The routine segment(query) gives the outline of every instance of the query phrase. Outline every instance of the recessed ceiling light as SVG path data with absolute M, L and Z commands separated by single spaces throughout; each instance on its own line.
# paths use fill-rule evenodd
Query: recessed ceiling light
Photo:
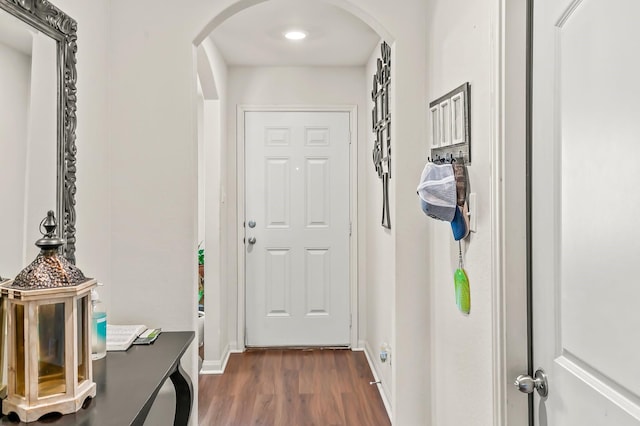
M 284 35 L 286 39 L 297 41 L 297 40 L 301 40 L 307 37 L 307 33 L 302 31 L 294 30 L 296 31 L 287 31 Z

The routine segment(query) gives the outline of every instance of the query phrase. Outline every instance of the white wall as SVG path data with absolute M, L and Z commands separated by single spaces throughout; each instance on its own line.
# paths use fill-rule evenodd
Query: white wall
M 492 48 L 491 31 L 493 2 L 489 0 L 476 1 L 456 0 L 432 0 L 428 9 L 427 91 L 428 100 L 435 99 L 467 81 L 471 83 L 471 122 L 472 164 L 468 168 L 471 191 L 477 194 L 477 205 L 471 207 L 477 212 L 477 233 L 471 235 L 467 244 L 463 244 L 465 267 L 471 286 L 471 313 L 467 316 L 460 314 L 454 302 L 453 273 L 457 266 L 458 243 L 454 242 L 449 224 L 430 220 L 431 236 L 429 242 L 432 255 L 431 283 L 432 287 L 432 311 L 431 322 L 433 367 L 431 379 L 434 391 L 432 395 L 432 424 L 440 426 L 467 424 L 487 425 L 493 424 L 492 377 L 492 257 L 490 207 L 491 194 L 492 88 L 491 84 Z
M 109 5 L 109 42 L 107 49 L 109 60 L 108 73 L 111 169 L 110 180 L 112 201 L 111 228 L 112 241 L 111 258 L 112 280 L 110 314 L 113 321 L 124 323 L 143 323 L 169 330 L 196 330 L 197 276 L 197 200 L 196 74 L 194 38 L 212 12 L 211 2 L 203 0 L 190 1 L 189 7 L 170 1 L 143 1 L 110 0 Z M 197 377 L 197 342 L 194 342 L 183 359 L 185 370 L 195 381 Z M 193 404 L 192 423 L 197 423 L 197 404 Z M 197 402 L 197 385 L 194 389 Z
M 199 249 L 205 249 L 205 173 L 204 140 L 204 103 L 205 101 L 199 76 L 198 75 L 197 106 L 197 127 L 198 149 L 198 241 Z
M 77 169 L 76 220 L 77 231 L 76 254 L 77 264 L 87 276 L 93 277 L 106 285 L 100 289 L 101 297 L 109 307 L 112 283 L 111 254 L 112 241 L 111 234 L 111 194 L 109 176 L 118 170 L 111 167 L 109 135 L 112 126 L 109 121 L 109 111 L 107 105 L 108 57 L 107 36 L 108 0 L 99 0 L 88 3 L 82 0 L 56 0 L 54 4 L 78 22 L 77 87 Z
M 363 180 L 359 189 L 367 198 L 361 215 L 365 220 L 362 224 L 366 238 L 360 249 L 363 253 L 366 275 L 363 280 L 366 291 L 366 306 L 365 315 L 366 333 L 363 337 L 367 351 L 381 383 L 381 387 L 388 402 L 392 401 L 392 377 L 393 349 L 391 353 L 391 358 L 383 364 L 379 356 L 382 344 L 392 345 L 395 333 L 393 327 L 395 290 L 394 285 L 394 258 L 390 256 L 393 242 L 391 231 L 381 227 L 382 198 L 382 182 L 378 177 L 371 159 L 371 154 L 376 136 L 372 131 L 372 117 L 370 112 L 374 106 L 371 97 L 372 78 L 376 71 L 376 62 L 381 54 L 379 44 L 372 52 L 364 73 L 364 92 L 367 99 L 365 113 L 365 149 L 361 158 L 364 168 L 362 172 Z
M 418 207 L 416 195 L 416 186 L 423 167 L 426 154 L 426 137 L 425 86 L 428 75 L 425 68 L 426 32 L 426 1 L 405 1 L 401 8 L 396 2 L 375 3 L 383 8 L 381 17 L 385 26 L 394 37 L 391 54 L 392 68 L 392 101 L 390 107 L 393 125 L 392 134 L 392 163 L 393 173 L 390 183 L 391 223 L 391 246 L 384 245 L 381 250 L 389 250 L 389 267 L 394 270 L 393 326 L 394 334 L 391 344 L 392 358 L 392 407 L 394 425 L 429 425 L 431 380 L 430 337 L 429 329 L 430 307 L 430 291 L 428 279 L 430 264 L 428 241 L 432 238 L 428 231 L 424 215 Z M 370 273 L 376 273 L 377 269 L 369 268 Z M 377 265 L 381 270 L 387 265 Z
M 84 273 L 106 283 L 100 292 L 106 303 L 110 321 L 124 323 L 142 322 L 167 329 L 195 330 L 196 251 L 195 216 L 196 209 L 195 130 L 190 128 L 192 107 L 195 126 L 195 80 L 192 76 L 192 35 L 185 35 L 189 26 L 179 19 L 175 23 L 182 29 L 166 35 L 183 47 L 182 62 L 174 58 L 165 60 L 168 64 L 179 63 L 176 67 L 165 67 L 169 74 L 177 68 L 185 72 L 182 85 L 161 76 L 154 78 L 156 68 L 164 68 L 165 57 L 161 53 L 160 66 L 138 50 L 159 58 L 140 45 L 149 40 L 149 27 L 165 29 L 166 21 L 182 16 L 174 11 L 175 2 L 162 7 L 155 2 L 56 0 L 55 4 L 78 21 L 78 113 L 77 144 L 78 148 L 77 237 L 77 263 Z M 169 415 L 157 416 L 155 406 L 150 416 L 153 425 L 160 416 L 171 423 L 172 403 L 161 394 L 156 405 L 165 405 Z M 194 351 L 184 357 L 183 366 L 195 381 L 197 375 Z M 174 105 L 187 115 L 186 123 L 175 124 L 172 109 Z M 194 166 L 174 171 L 191 152 Z M 147 22 L 155 10 L 166 18 Z M 152 37 L 150 44 L 165 45 L 165 39 Z M 145 89 L 158 96 L 145 96 Z M 179 178 L 186 175 L 190 184 Z M 197 403 L 192 414 L 197 418 Z M 181 194 L 193 202 L 185 202 Z M 174 149 L 177 154 L 166 155 Z
M 226 272 L 229 268 L 226 261 L 227 253 L 222 247 L 226 247 L 229 232 L 227 222 L 227 207 L 225 191 L 227 164 L 225 160 L 227 132 L 226 113 L 227 97 L 227 65 L 216 47 L 210 39 L 205 39 L 198 49 L 199 60 L 199 74 L 204 84 L 204 91 L 208 93 L 203 106 L 203 132 L 205 137 L 204 156 L 205 198 L 205 241 L 206 245 L 205 258 L 205 348 L 203 372 L 215 372 L 221 370 L 223 361 L 229 350 L 230 345 L 228 312 L 229 308 Z

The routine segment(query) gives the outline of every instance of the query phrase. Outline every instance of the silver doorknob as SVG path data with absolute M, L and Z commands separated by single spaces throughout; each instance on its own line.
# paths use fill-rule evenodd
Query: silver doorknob
M 514 383 L 517 389 L 524 393 L 530 394 L 536 389 L 541 397 L 546 397 L 548 394 L 548 384 L 547 377 L 543 369 L 538 369 L 535 373 L 533 378 L 527 375 L 521 375 L 517 377 Z
M 251 219 L 248 223 L 249 228 L 255 228 L 256 224 L 256 222 L 252 220 Z
M 251 237 L 248 239 L 248 243 L 251 245 L 255 244 L 256 243 L 256 239 L 255 237 Z

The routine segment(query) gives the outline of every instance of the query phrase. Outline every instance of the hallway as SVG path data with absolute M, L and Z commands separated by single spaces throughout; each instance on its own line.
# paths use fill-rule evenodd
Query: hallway
M 257 425 L 273 426 L 286 425 L 344 425 L 375 426 L 391 425 L 376 386 L 368 384 L 374 380 L 364 353 L 359 351 L 324 349 L 302 350 L 250 350 L 241 354 L 231 354 L 224 375 L 200 375 L 199 380 L 199 425 L 216 426 Z

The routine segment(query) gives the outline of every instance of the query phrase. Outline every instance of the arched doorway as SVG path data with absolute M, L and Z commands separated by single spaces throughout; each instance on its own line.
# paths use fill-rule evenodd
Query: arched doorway
M 205 31 L 209 30 L 211 28 L 220 26 L 224 24 L 225 20 L 239 13 L 240 10 L 244 10 L 254 5 L 257 10 L 261 5 L 265 4 L 261 2 L 256 4 L 256 2 L 238 2 L 233 6 L 220 13 L 212 22 Z M 217 294 L 218 294 L 224 297 L 224 288 L 218 284 L 212 283 L 216 278 L 211 276 L 213 275 L 209 271 L 206 274 L 208 278 L 206 288 L 207 288 L 206 292 L 209 293 L 212 288 L 216 288 Z M 233 256 L 229 256 L 228 252 L 231 251 L 232 252 L 235 250 L 229 250 L 226 255 L 227 256 L 226 261 L 218 262 L 219 268 L 217 272 L 218 274 L 220 271 L 220 269 L 227 268 L 227 274 L 233 275 L 235 271 L 229 269 L 234 267 L 230 266 L 237 262 L 235 262 Z M 234 217 L 238 216 L 232 212 L 227 211 L 227 215 L 228 223 L 232 226 L 220 226 L 220 223 L 213 223 L 213 226 L 220 229 L 224 228 L 228 230 L 228 229 L 237 227 L 237 224 L 241 222 L 239 218 L 234 224 Z M 316 17 L 322 13 L 326 13 L 326 9 L 332 8 L 335 9 L 339 9 L 332 5 L 335 2 L 325 2 L 328 4 L 322 5 L 315 5 Z M 364 114 L 365 110 L 369 109 L 369 107 L 366 103 L 365 96 L 364 96 L 367 89 L 363 89 L 361 95 L 362 99 L 357 102 L 352 101 L 346 103 L 350 104 L 354 104 L 359 103 L 362 110 L 361 115 Z M 359 63 L 351 61 L 348 65 L 349 67 L 353 67 L 357 65 L 359 69 L 360 67 L 364 72 L 364 63 L 369 56 L 371 56 L 371 52 L 366 52 L 365 59 L 361 59 Z M 212 39 L 209 37 L 199 37 L 203 41 L 198 49 L 198 52 L 204 51 L 205 54 L 207 50 L 202 48 L 208 44 L 211 46 Z M 220 61 L 220 52 L 211 52 L 212 49 L 209 49 L 210 55 L 209 61 L 209 65 L 217 60 Z M 340 13 L 344 16 L 338 18 L 345 20 L 351 19 L 352 21 L 359 20 L 351 16 L 351 12 L 346 12 L 342 9 L 340 9 Z M 368 84 L 365 80 L 364 75 L 360 75 L 362 76 L 358 76 L 358 84 L 364 88 L 368 86 Z M 270 4 L 278 5 L 282 8 L 296 3 L 283 2 L 271 1 Z M 209 256 L 211 249 L 209 242 L 206 241 L 207 253 L 206 259 L 218 259 L 218 256 Z M 234 125 L 229 121 L 227 121 L 227 134 L 233 133 L 235 130 Z M 206 326 L 210 328 L 220 329 L 220 326 L 224 326 L 225 320 L 226 319 L 220 318 L 217 324 L 212 327 Z M 237 327 L 237 332 L 240 337 L 244 332 L 244 328 L 239 319 Z M 368 49 L 372 51 L 377 49 L 378 41 L 378 36 L 376 36 L 374 43 L 370 43 L 369 46 L 371 47 Z M 229 201 L 232 203 L 239 203 L 241 198 L 240 196 L 234 200 L 234 195 L 228 193 L 229 197 Z M 239 160 L 236 158 L 232 158 L 234 153 L 227 152 L 229 155 L 225 158 L 229 159 L 230 156 L 233 161 L 226 161 L 229 163 L 234 163 Z M 288 102 L 284 102 L 289 104 L 294 103 L 299 104 L 301 98 L 290 98 L 288 99 L 294 99 L 294 101 L 289 100 Z M 330 104 L 345 103 L 343 99 L 338 102 L 334 101 L 326 102 L 328 101 L 322 102 L 326 104 L 328 103 Z M 219 95 L 224 97 L 226 90 L 222 89 L 224 90 L 219 90 Z M 233 307 L 229 312 L 228 318 L 233 318 Z M 227 179 L 231 180 L 232 178 L 228 177 L 232 174 L 228 169 L 226 175 Z M 222 282 L 228 282 L 229 280 L 222 276 L 219 281 Z M 228 327 L 227 332 L 229 335 L 233 333 L 232 327 Z M 239 310 L 242 309 L 242 295 L 238 298 L 240 299 Z M 239 291 L 242 292 L 242 283 L 240 279 L 239 284 Z M 226 234 L 227 241 L 231 241 L 232 236 Z M 232 192 L 234 188 L 224 188 L 227 192 L 231 191 Z M 313 3 L 308 3 L 303 7 L 309 8 Z M 363 26 L 367 25 L 363 23 L 358 21 L 358 25 Z M 282 99 L 274 101 L 281 104 L 283 103 Z M 374 21 L 369 17 L 365 18 L 372 23 Z M 345 5 L 349 6 L 346 2 L 336 2 Z M 243 315 L 241 314 L 236 316 L 242 319 Z M 222 246 L 227 247 L 229 246 L 221 242 Z M 233 137 L 231 136 L 226 139 L 230 141 Z M 242 345 L 236 342 L 237 346 L 241 347 Z M 230 146 L 226 147 L 233 150 L 234 148 Z M 198 59 L 198 63 L 205 62 Z M 350 81 L 355 81 L 352 76 Z M 219 179 L 223 179 L 223 176 L 219 176 Z M 208 315 L 207 323 L 209 324 L 209 317 Z M 216 350 L 222 350 L 222 347 L 220 347 Z M 367 27 L 370 32 L 374 32 L 369 28 Z M 231 115 L 234 113 L 226 111 Z M 354 319 L 357 325 L 357 318 Z M 347 7 L 350 9 L 355 9 L 352 7 Z M 307 76 L 304 76 L 304 78 L 311 78 Z M 327 88 L 331 91 L 331 86 Z M 240 342 L 242 342 L 243 338 L 240 338 Z M 221 76 L 221 79 L 227 78 Z M 326 100 L 331 98 L 325 97 Z M 224 239 L 225 235 L 220 238 Z M 208 261 L 207 266 L 211 263 Z M 224 168 L 224 164 L 220 167 Z M 224 171 L 221 175 L 225 175 Z M 231 242 L 232 247 L 234 242 Z M 208 270 L 210 268 L 204 267 Z M 224 334 L 224 330 L 223 332 L 219 334 Z M 354 188 L 354 191 L 358 188 Z M 226 256 L 223 253 L 222 256 Z M 229 308 L 228 304 L 227 306 L 228 310 Z M 230 320 L 227 324 L 229 325 Z M 271 101 L 270 103 L 275 103 Z M 224 58 L 221 60 L 224 61 Z M 230 208 L 233 210 L 233 207 Z M 337 12 L 333 12 L 334 14 Z M 334 21 L 334 25 L 336 24 Z M 375 25 L 379 27 L 379 25 Z M 230 281 L 234 281 L 233 279 Z
M 243 173 L 234 168 L 242 160 L 231 141 L 236 141 L 235 104 L 264 104 L 297 105 L 304 104 L 357 105 L 358 117 L 361 122 L 356 128 L 361 139 L 354 144 L 354 164 L 361 168 L 354 177 L 351 187 L 354 194 L 364 192 L 364 178 L 360 183 L 363 187 L 358 189 L 357 178 L 370 175 L 370 152 L 367 148 L 369 129 L 365 123 L 371 109 L 369 96 L 371 71 L 367 70 L 368 60 L 378 54 L 381 31 L 388 42 L 393 41 L 379 23 L 349 2 L 344 1 L 306 2 L 302 7 L 315 5 L 316 18 L 328 8 L 339 9 L 343 20 L 356 20 L 377 36 L 360 61 L 340 66 L 320 65 L 323 69 L 333 68 L 332 72 L 321 73 L 317 64 L 305 65 L 306 70 L 289 70 L 284 73 L 271 72 L 272 80 L 284 85 L 283 80 L 301 80 L 301 92 L 307 91 L 307 97 L 301 96 L 290 86 L 277 97 L 268 98 L 264 66 L 237 65 L 228 68 L 223 76 L 216 75 L 216 81 L 227 80 L 228 90 L 219 90 L 219 96 L 228 98 L 220 102 L 227 104 L 221 109 L 227 112 L 226 133 L 227 145 L 222 168 L 228 167 L 219 178 L 227 180 L 217 200 L 226 199 L 226 210 L 219 213 L 219 223 L 213 224 L 219 231 L 221 261 L 212 260 L 220 269 L 209 267 L 211 244 L 206 240 L 207 248 L 205 306 L 206 311 L 204 371 L 212 372 L 223 371 L 228 351 L 241 350 L 244 346 L 244 289 L 242 265 L 240 250 L 242 237 L 234 235 L 231 230 L 238 228 L 243 231 L 243 219 L 235 209 L 235 205 L 241 212 L 243 200 L 242 186 L 234 182 L 235 178 L 242 179 Z M 266 2 L 240 1 L 220 13 L 199 35 L 200 46 L 214 45 L 215 49 L 210 49 L 209 62 L 224 60 L 220 46 L 216 46 L 214 38 L 208 36 L 211 32 L 221 28 L 226 21 L 254 6 L 256 11 Z M 336 96 L 332 98 L 326 94 L 332 91 L 346 92 L 338 85 L 332 86 L 331 81 L 335 82 L 343 77 L 348 78 L 347 91 L 358 92 L 356 100 Z M 356 314 L 360 296 L 357 286 L 358 250 L 353 248 L 354 271 L 350 277 L 356 285 L 351 293 Z M 392 310 L 381 313 L 387 328 L 376 341 L 382 339 L 389 342 L 392 338 Z M 363 347 L 358 340 L 358 315 L 354 315 L 352 347 Z M 304 85 L 313 81 L 325 85 L 312 91 Z M 293 3 L 272 0 L 267 3 L 282 7 L 289 6 Z M 249 88 L 240 95 L 235 95 L 229 92 L 238 91 L 238 86 Z M 385 386 L 391 387 L 391 372 L 388 368 Z M 260 92 L 261 96 L 247 97 L 248 90 Z M 213 359 L 208 358 L 209 344 L 215 354 Z M 357 212 L 358 200 L 354 195 L 353 210 Z M 254 39 L 254 43 L 259 46 L 263 45 L 264 40 Z M 214 289 L 216 297 L 209 298 L 210 288 Z M 233 300 L 235 296 L 236 304 L 220 302 Z M 209 308 L 209 300 L 216 301 L 213 307 Z M 394 288 L 390 285 L 386 291 L 392 293 Z M 236 264 L 241 265 L 238 270 L 233 270 Z M 237 279 L 228 279 L 236 273 Z M 237 287 L 230 283 L 236 281 Z M 237 187 L 239 192 L 233 195 Z

